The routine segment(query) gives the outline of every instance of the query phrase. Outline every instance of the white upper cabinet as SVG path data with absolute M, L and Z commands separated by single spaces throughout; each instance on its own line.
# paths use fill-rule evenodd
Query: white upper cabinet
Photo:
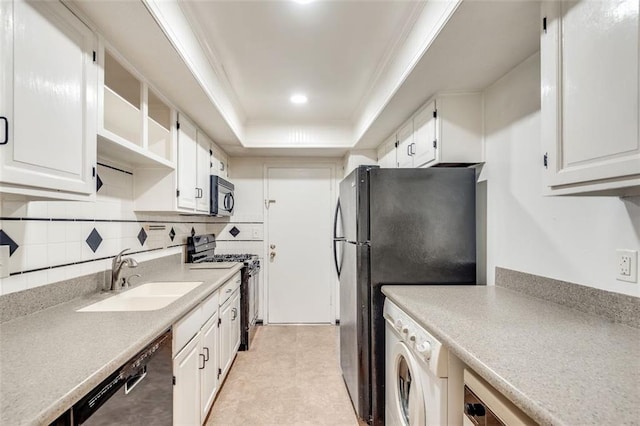
M 177 128 L 177 166 L 176 170 L 159 167 L 141 167 L 135 170 L 134 177 L 134 187 L 135 211 L 168 212 L 203 214 L 210 214 L 210 175 L 216 173 L 215 164 L 216 160 L 212 156 L 215 146 L 209 137 L 184 115 L 180 115 L 175 127 Z M 226 178 L 226 174 L 221 175 Z
M 15 0 L 0 2 L 0 110 L 0 191 L 53 198 L 74 199 L 87 199 L 95 193 L 96 137 L 96 109 L 98 68 L 94 63 L 94 51 L 98 48 L 95 34 L 62 4 L 56 1 L 44 2 L 30 2 Z
M 389 137 L 385 143 L 379 147 L 377 152 L 378 160 L 378 165 L 383 168 L 397 168 L 396 147 L 396 135 L 395 133 L 390 137 Z
M 228 158 L 225 153 L 218 149 L 212 145 L 211 173 L 212 174 L 223 178 L 224 179 L 228 179 Z
M 639 2 L 635 0 L 618 0 L 614 1 L 576 1 L 542 2 L 541 66 L 542 92 L 542 139 L 545 168 L 545 184 L 547 194 L 611 194 L 620 195 L 640 193 L 639 82 Z
M 436 113 L 436 134 L 435 159 L 432 164 L 475 164 L 484 162 L 483 113 L 483 97 L 481 93 L 456 93 L 454 94 L 442 94 L 437 96 L 435 101 Z
M 163 167 L 171 169 L 175 168 L 175 136 L 173 124 L 176 120 L 176 112 L 160 94 L 152 89 L 146 81 L 115 51 L 107 47 L 103 40 L 99 50 L 98 59 L 100 66 L 100 86 L 98 92 L 98 155 L 136 168 Z
M 413 159 L 414 167 L 420 167 L 436 161 L 436 108 L 435 101 L 432 101 L 416 114 L 413 120 L 414 132 L 414 142 Z
M 395 167 L 406 168 L 453 164 L 476 164 L 484 161 L 483 127 L 483 99 L 481 93 L 458 93 L 454 94 L 441 94 L 430 100 L 417 111 L 397 132 L 378 148 L 378 155 L 380 167 Z M 397 134 L 397 142 L 393 141 Z M 393 156 L 394 161 L 392 166 L 391 160 Z
M 197 135 L 196 170 L 196 210 L 202 212 L 210 212 L 210 170 L 212 162 L 212 152 L 211 148 L 212 142 L 203 132 L 198 131 Z
M 197 157 L 198 153 L 197 130 L 195 126 L 184 116 L 180 116 L 178 132 L 178 207 L 187 210 L 196 210 L 196 200 L 199 194 L 197 187 Z
M 415 153 L 414 136 L 413 121 L 411 119 L 398 130 L 397 135 L 398 139 L 397 156 L 398 168 L 410 168 L 414 167 L 413 160 L 413 154 Z
M 205 213 L 209 213 L 210 185 L 211 140 L 200 131 L 185 116 L 180 116 L 178 134 L 178 208 Z

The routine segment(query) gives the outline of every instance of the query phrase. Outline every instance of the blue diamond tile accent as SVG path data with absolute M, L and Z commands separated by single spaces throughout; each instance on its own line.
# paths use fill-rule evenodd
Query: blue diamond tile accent
M 141 228 L 140 232 L 138 234 L 137 238 L 141 245 L 145 245 L 144 244 L 147 238 L 147 234 L 144 229 L 145 228 Z
M 99 191 L 103 185 L 103 183 L 99 175 L 96 175 L 97 179 L 96 180 L 96 192 L 100 192 Z
M 240 230 L 236 227 L 235 226 L 228 232 L 235 238 L 240 232 Z
M 95 228 L 93 228 L 93 229 L 89 235 L 86 240 L 86 242 L 92 250 L 94 254 L 101 244 L 103 240 L 101 236 Z
M 169 234 L 171 241 L 173 241 L 175 237 L 176 234 L 174 228 L 172 227 Z
M 9 254 L 11 257 L 16 250 L 19 246 L 11 237 L 2 230 L 0 228 L 0 245 L 8 245 L 9 247 Z
M 195 236 L 196 233 L 194 227 L 192 227 L 191 231 L 191 235 L 192 237 Z

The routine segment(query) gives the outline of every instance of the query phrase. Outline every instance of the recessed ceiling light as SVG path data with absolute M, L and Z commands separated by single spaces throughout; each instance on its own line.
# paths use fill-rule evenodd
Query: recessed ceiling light
M 295 94 L 290 97 L 290 101 L 295 104 L 303 104 L 307 103 L 307 96 L 303 94 Z

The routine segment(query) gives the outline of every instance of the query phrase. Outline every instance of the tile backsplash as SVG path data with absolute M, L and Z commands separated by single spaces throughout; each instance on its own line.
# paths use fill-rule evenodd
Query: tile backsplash
M 10 276 L 0 280 L 0 295 L 22 290 L 101 271 L 110 268 L 112 256 L 128 247 L 137 259 L 146 260 L 182 252 L 188 236 L 194 234 L 215 233 L 220 240 L 220 252 L 240 251 L 243 245 L 262 249 L 262 222 L 241 221 L 235 218 L 233 223 L 228 220 L 203 216 L 184 216 L 176 214 L 154 214 L 135 212 L 133 196 L 133 173 L 103 162 L 99 162 L 98 171 L 96 202 L 45 201 L 26 201 L 6 195 L 0 200 L 0 245 L 10 246 L 9 270 Z M 229 246 L 225 246 L 226 240 L 230 241 Z

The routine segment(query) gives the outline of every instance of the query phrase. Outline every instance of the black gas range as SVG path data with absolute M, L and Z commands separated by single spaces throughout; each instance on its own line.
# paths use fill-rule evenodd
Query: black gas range
M 187 239 L 187 263 L 199 264 L 216 262 L 220 264 L 242 262 L 244 266 L 241 271 L 240 303 L 241 305 L 241 339 L 240 350 L 249 350 L 251 342 L 256 330 L 256 324 L 258 320 L 259 302 L 259 281 L 260 261 L 258 255 L 245 253 L 239 254 L 214 254 L 216 246 L 215 235 L 209 234 L 192 236 Z

